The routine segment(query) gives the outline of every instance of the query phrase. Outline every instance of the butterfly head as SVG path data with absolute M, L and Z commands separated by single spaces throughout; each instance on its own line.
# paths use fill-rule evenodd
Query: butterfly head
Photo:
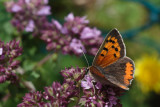
M 88 73 L 90 69 L 90 67 L 86 67 L 85 70 L 85 72 L 86 70 L 85 75 L 88 74 Z

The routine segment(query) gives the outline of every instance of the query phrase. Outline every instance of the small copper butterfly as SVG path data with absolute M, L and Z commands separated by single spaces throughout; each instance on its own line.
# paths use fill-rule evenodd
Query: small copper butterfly
M 99 81 L 103 84 L 108 84 L 120 87 L 121 88 L 126 90 L 130 89 L 128 87 L 131 83 L 134 77 L 134 72 L 135 66 L 134 68 L 134 63 L 130 58 L 126 56 L 126 50 L 125 45 L 121 36 L 118 30 L 117 29 L 113 29 L 112 31 L 108 33 L 103 42 L 93 61 L 92 66 L 89 67 L 89 70 L 92 75 L 95 79 L 95 80 Z

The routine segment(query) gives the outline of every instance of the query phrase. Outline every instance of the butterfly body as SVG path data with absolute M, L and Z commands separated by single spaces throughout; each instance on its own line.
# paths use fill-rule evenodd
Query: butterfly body
M 95 79 L 96 81 L 100 81 L 103 84 L 105 84 L 117 86 L 123 89 L 127 90 L 129 89 L 128 87 L 133 79 L 134 75 L 134 63 L 130 58 L 126 56 L 126 52 L 124 43 L 122 38 L 120 34 L 117 29 L 113 29 L 106 37 L 103 42 L 97 54 L 94 59 L 93 63 L 91 67 L 89 67 L 90 72 Z
M 90 71 L 92 76 L 93 76 L 95 80 L 100 82 L 104 85 L 108 84 L 106 85 L 113 85 L 111 86 L 115 85 L 113 84 L 108 80 L 107 79 L 103 73 L 102 75 L 103 71 L 104 70 L 97 68 L 99 67 L 92 66 L 90 67 L 89 68 Z

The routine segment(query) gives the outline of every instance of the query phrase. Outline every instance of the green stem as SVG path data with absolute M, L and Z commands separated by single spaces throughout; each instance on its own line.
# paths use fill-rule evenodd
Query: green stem
M 36 69 L 40 67 L 50 59 L 52 58 L 53 61 L 57 60 L 57 53 L 56 52 L 52 54 L 50 54 L 46 56 L 35 65 L 34 69 Z
M 25 82 L 22 78 L 24 77 L 22 77 L 25 72 L 25 70 L 23 68 L 19 67 L 19 69 L 18 67 L 16 71 L 17 71 L 18 74 L 19 72 L 17 84 L 18 86 L 22 86 L 19 84 L 23 84 L 25 88 L 26 88 L 30 91 L 32 91 L 32 92 L 36 90 L 34 84 L 30 81 L 26 81 L 25 79 Z
M 80 97 L 81 97 L 80 92 L 80 86 L 78 87 L 79 89 L 79 94 L 76 105 L 78 106 L 79 105 Z

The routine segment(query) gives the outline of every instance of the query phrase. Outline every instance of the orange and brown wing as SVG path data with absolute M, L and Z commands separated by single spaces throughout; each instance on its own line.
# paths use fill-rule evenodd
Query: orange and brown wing
M 113 63 L 119 59 L 125 56 L 125 46 L 124 44 L 121 36 L 117 29 L 113 29 L 107 36 L 104 40 L 95 58 L 94 57 L 93 66 L 99 66 L 103 68 Z
M 127 57 L 124 57 L 120 59 L 114 63 L 108 66 L 103 69 L 103 76 L 104 74 L 107 79 L 108 80 L 114 84 L 122 88 L 128 90 L 126 89 L 130 89 L 128 87 L 131 83 L 132 79 L 133 81 L 134 76 L 134 72 L 135 66 L 134 68 L 134 63 L 131 59 Z

